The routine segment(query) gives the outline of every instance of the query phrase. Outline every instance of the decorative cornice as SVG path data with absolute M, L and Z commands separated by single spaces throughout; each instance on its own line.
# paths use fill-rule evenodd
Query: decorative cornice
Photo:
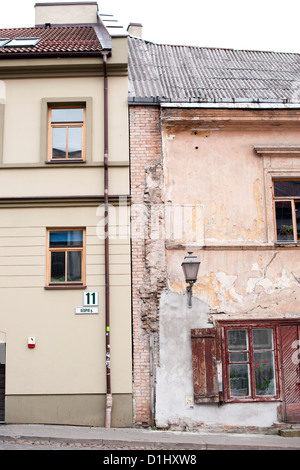
M 97 207 L 99 205 L 104 203 L 104 195 L 90 195 L 86 196 L 79 196 L 35 197 L 0 198 L 0 208 L 31 207 L 64 207 L 93 206 Z M 131 199 L 129 195 L 109 195 L 109 203 L 113 205 L 130 205 Z
M 3 66 L 2 65 L 0 60 L 0 79 L 27 78 L 44 78 L 77 77 L 92 76 L 103 77 L 103 70 L 102 61 L 100 58 L 98 62 L 81 61 L 78 63 L 60 63 L 59 57 L 56 57 L 57 63 L 32 64 L 28 65 L 14 63 Z M 128 76 L 128 68 L 127 64 L 108 64 L 108 76 Z
M 295 249 L 299 250 L 300 244 L 298 241 L 286 243 L 282 242 L 255 244 L 246 244 L 238 243 L 234 242 L 226 244 L 203 244 L 191 243 L 193 244 L 182 243 L 168 242 L 164 243 L 167 250 L 172 250 L 177 251 L 182 250 L 187 251 L 191 250 L 212 251 L 251 251 L 278 250 L 291 250 Z
M 166 108 L 162 109 L 161 120 L 164 127 L 186 128 L 198 126 L 200 128 L 217 128 L 220 126 L 260 125 L 289 124 L 299 125 L 300 117 L 300 109 L 290 110 L 286 109 L 280 110 L 276 109 L 270 110 L 262 109 L 258 110 L 224 109 L 203 109 L 197 108 L 191 109 L 177 107 L 179 108 Z
M 67 168 L 78 168 L 82 169 L 99 168 L 105 167 L 103 161 L 95 162 L 91 163 L 83 162 L 67 162 L 69 163 L 61 162 L 50 162 L 26 163 L 19 163 L 11 164 L 7 163 L 3 164 L 0 158 L 0 170 L 23 170 L 44 169 Z M 129 167 L 129 161 L 125 160 L 123 161 L 110 161 L 108 165 L 109 168 L 124 168 Z
M 254 146 L 254 149 L 257 154 L 262 157 L 265 156 L 271 157 L 272 156 L 280 156 L 299 157 L 300 155 L 300 146 Z

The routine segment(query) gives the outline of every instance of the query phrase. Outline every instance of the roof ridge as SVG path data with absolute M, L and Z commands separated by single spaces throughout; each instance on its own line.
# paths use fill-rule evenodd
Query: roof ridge
M 26 27 L 6 28 L 1 28 L 0 26 L 0 31 L 9 31 L 30 30 L 39 30 L 68 29 L 81 29 L 85 28 L 94 29 L 93 25 L 86 24 L 88 25 L 51 25 L 47 27 L 43 26 L 35 26 L 31 27 L 25 26 Z
M 156 43 L 152 41 L 146 40 L 142 38 L 137 37 L 130 35 L 129 38 L 133 39 L 137 39 L 142 41 L 146 43 L 152 44 L 159 47 L 161 46 L 163 47 L 188 48 L 206 50 L 228 51 L 237 52 L 256 53 L 277 54 L 296 55 L 300 55 L 300 51 L 299 53 L 295 52 L 275 51 L 271 51 L 255 49 L 241 49 L 221 47 L 207 46 L 188 45 L 178 44 L 160 43 Z

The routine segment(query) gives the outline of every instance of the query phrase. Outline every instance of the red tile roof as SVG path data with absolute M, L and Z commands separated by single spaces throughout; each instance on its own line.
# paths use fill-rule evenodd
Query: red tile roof
M 63 27 L 48 27 L 42 28 L 38 27 L 26 28 L 0 29 L 0 39 L 33 38 L 38 38 L 42 39 L 34 46 L 18 47 L 0 47 L 0 58 L 9 57 L 13 57 L 17 55 L 30 55 L 34 56 L 39 55 L 62 55 L 66 54 L 77 55 L 85 55 L 96 54 L 100 52 L 102 48 L 93 26 Z

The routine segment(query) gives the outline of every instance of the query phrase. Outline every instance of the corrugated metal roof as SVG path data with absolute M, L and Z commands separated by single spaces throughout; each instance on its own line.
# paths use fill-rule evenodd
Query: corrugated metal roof
M 218 102 L 250 102 L 254 101 L 267 102 L 300 102 L 300 54 L 208 48 L 185 46 L 162 45 L 156 44 L 134 37 L 129 37 L 129 98 L 137 100 L 141 98 L 183 102 L 199 101 Z
M 28 47 L 10 47 L 9 43 L 5 46 L 0 47 L 0 58 L 5 58 L 28 54 L 33 56 L 41 54 L 55 54 L 59 53 L 64 54 L 93 53 L 97 53 L 101 51 L 101 45 L 98 39 L 95 31 L 93 27 L 51 27 L 41 28 L 37 27 L 27 28 L 0 29 L 0 39 L 33 38 L 38 38 L 42 39 L 36 45 Z

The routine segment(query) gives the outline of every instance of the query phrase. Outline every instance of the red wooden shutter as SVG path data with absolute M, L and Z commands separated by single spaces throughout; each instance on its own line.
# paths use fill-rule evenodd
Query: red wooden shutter
M 299 325 L 280 325 L 281 336 L 282 356 L 283 386 L 284 394 L 285 421 L 288 422 L 300 423 L 300 369 L 299 358 L 297 355 L 297 351 L 299 351 L 299 345 L 298 341 L 300 337 L 300 329 Z
M 191 330 L 191 340 L 192 350 L 193 368 L 194 390 L 194 403 L 216 403 L 220 401 L 221 397 L 219 392 L 218 375 L 218 363 L 221 359 L 221 350 L 219 329 L 215 328 L 207 328 L 203 329 L 195 329 Z

